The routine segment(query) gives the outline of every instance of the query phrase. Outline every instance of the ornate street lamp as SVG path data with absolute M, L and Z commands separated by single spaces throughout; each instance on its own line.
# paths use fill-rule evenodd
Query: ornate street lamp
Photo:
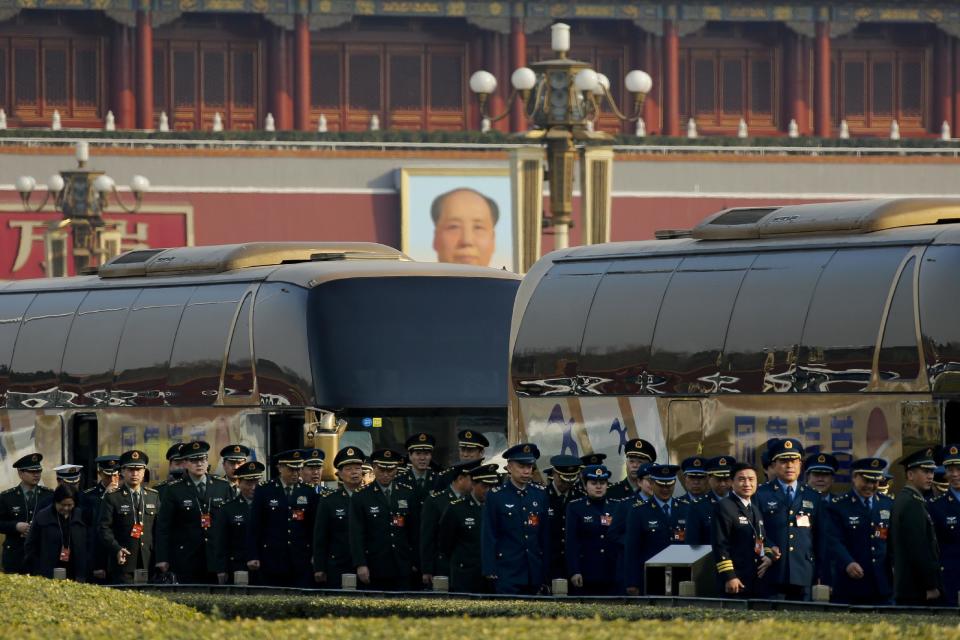
M 72 230 L 72 250 L 76 275 L 101 263 L 102 259 L 112 257 L 102 247 L 102 238 L 106 225 L 102 214 L 109 204 L 111 193 L 121 209 L 128 213 L 135 213 L 141 207 L 143 194 L 149 190 L 150 184 L 148 179 L 140 175 L 134 175 L 131 180 L 130 188 L 134 196 L 134 202 L 131 206 L 123 202 L 113 179 L 103 171 L 88 169 L 86 165 L 89 159 L 89 143 L 80 140 L 76 147 L 77 169 L 62 171 L 49 177 L 46 184 L 47 189 L 43 199 L 38 205 L 31 205 L 30 200 L 37 183 L 33 177 L 23 176 L 17 178 L 15 185 L 26 211 L 33 212 L 41 211 L 52 199 L 53 207 L 63 215 L 63 219 L 50 225 L 48 234 L 68 229 Z
M 593 70 L 588 63 L 566 58 L 570 47 L 570 26 L 558 22 L 551 27 L 551 46 L 558 58 L 537 62 L 515 70 L 511 76 L 512 90 L 504 113 L 492 116 L 487 113 L 488 98 L 496 90 L 497 80 L 491 73 L 481 70 L 471 75 L 469 83 L 471 90 L 477 95 L 482 116 L 495 123 L 509 114 L 511 104 L 517 97 L 521 100 L 532 129 L 519 135 L 528 140 L 537 141 L 546 146 L 547 160 L 547 179 L 550 185 L 550 218 L 543 223 L 554 227 L 556 248 L 567 248 L 572 209 L 573 180 L 577 143 L 611 139 L 611 135 L 592 129 L 603 104 L 607 104 L 615 116 L 623 121 L 636 121 L 640 117 L 644 100 L 652 87 L 652 78 L 645 71 L 633 70 L 625 76 L 625 86 L 634 97 L 633 113 L 628 116 L 620 111 L 611 95 L 609 78 Z

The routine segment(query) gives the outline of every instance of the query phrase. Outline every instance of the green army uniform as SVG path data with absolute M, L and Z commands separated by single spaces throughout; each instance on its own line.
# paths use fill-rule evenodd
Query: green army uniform
M 449 588 L 452 593 L 483 593 L 486 589 L 486 583 L 481 571 L 481 522 L 482 504 L 469 495 L 452 501 L 440 520 L 439 531 L 438 548 L 449 560 Z
M 213 516 L 212 544 L 209 549 L 211 555 L 210 568 L 212 572 L 219 574 L 226 573 L 228 582 L 232 580 L 235 571 L 248 571 L 247 562 L 247 526 L 252 502 L 239 495 L 226 503 Z
M 423 504 L 421 514 L 420 543 L 420 550 L 421 572 L 426 575 L 449 575 L 449 556 L 441 551 L 438 544 L 438 537 L 441 518 L 451 503 L 459 498 L 449 485 L 445 488 L 430 492 Z
M 894 594 L 896 603 L 903 605 L 923 605 L 928 603 L 925 597 L 926 591 L 941 588 L 938 544 L 935 533 L 934 524 L 926 509 L 926 502 L 921 493 L 911 486 L 907 485 L 898 494 L 894 501 L 890 533 L 894 564 Z
M 0 493 L 0 532 L 5 535 L 2 552 L 3 572 L 8 573 L 27 573 L 24 564 L 24 547 L 25 537 L 16 531 L 16 523 L 21 522 L 31 523 L 38 507 L 43 502 L 49 503 L 52 493 L 50 489 L 40 486 L 35 487 L 30 498 L 26 496 L 21 485 L 16 486 Z
M 344 487 L 340 488 L 320 497 L 317 506 L 313 536 L 313 566 L 315 572 L 322 572 L 326 574 L 326 588 L 340 588 L 343 573 L 353 573 L 354 567 L 351 561 L 349 526 L 351 496 Z
M 105 495 L 101 503 L 98 527 L 100 540 L 108 555 L 108 581 L 114 583 L 134 583 L 136 570 L 150 571 L 153 567 L 154 530 L 160 505 L 159 493 L 155 490 L 141 485 L 135 494 L 125 482 L 118 490 Z M 122 453 L 119 461 L 120 467 L 146 467 L 149 461 L 145 453 L 136 449 Z M 124 548 L 129 554 L 123 563 L 118 562 L 118 552 Z

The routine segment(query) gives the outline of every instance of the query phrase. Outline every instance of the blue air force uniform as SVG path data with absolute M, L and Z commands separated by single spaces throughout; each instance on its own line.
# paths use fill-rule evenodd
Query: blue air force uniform
M 549 557 L 549 523 L 547 492 L 541 487 L 532 483 L 521 489 L 508 479 L 503 485 L 490 491 L 482 508 L 481 533 L 482 572 L 486 576 L 496 576 L 496 592 L 503 594 L 536 593 L 547 580 Z M 531 465 L 540 456 L 536 446 L 531 444 L 518 444 L 504 452 L 504 459 Z
M 644 565 L 648 560 L 671 544 L 684 542 L 683 522 L 688 504 L 684 499 L 671 497 L 665 504 L 654 497 L 645 502 L 636 501 L 627 512 L 626 531 L 623 539 L 625 582 L 626 588 L 635 587 L 644 592 Z M 655 465 L 649 469 L 649 475 L 656 483 L 674 485 L 679 467 L 675 465 Z
M 685 525 L 685 542 L 690 545 L 711 545 L 712 521 L 716 505 L 723 497 L 710 490 L 703 498 L 688 508 Z M 730 478 L 732 468 L 736 464 L 736 460 L 733 456 L 725 455 L 712 458 L 706 462 L 706 471 L 708 476 L 717 479 L 725 479 Z
M 569 502 L 566 507 L 566 578 L 579 574 L 583 579 L 582 594 L 587 595 L 615 595 L 617 587 L 616 579 L 619 542 L 612 525 L 619 517 L 619 502 L 605 497 L 597 499 L 585 495 Z M 584 469 L 582 475 L 585 483 L 589 480 L 607 480 L 611 474 L 604 466 L 592 465 Z
M 939 557 L 942 574 L 945 602 L 950 605 L 955 605 L 960 591 L 960 494 L 950 489 L 945 493 L 926 505 L 933 522 L 939 549 Z M 960 445 L 950 444 L 944 448 L 942 465 L 946 468 L 955 465 L 960 465 Z

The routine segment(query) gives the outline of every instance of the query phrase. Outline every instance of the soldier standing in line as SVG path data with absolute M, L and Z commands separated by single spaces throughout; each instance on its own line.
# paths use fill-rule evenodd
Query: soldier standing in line
M 639 469 L 643 464 L 656 462 L 656 449 L 652 444 L 645 440 L 637 438 L 628 440 L 625 446 L 625 458 L 626 478 L 610 487 L 607 493 L 608 498 L 615 499 L 638 498 L 641 491 L 641 480 L 638 476 Z
M 902 459 L 900 463 L 906 469 L 906 483 L 894 501 L 890 533 L 890 546 L 893 552 L 894 570 L 894 597 L 898 605 L 924 605 L 935 604 L 940 600 L 942 592 L 938 544 L 932 519 L 928 513 L 923 493 L 929 490 L 936 465 L 932 448 L 918 450 Z
M 165 456 L 168 463 L 168 477 L 155 486 L 162 500 L 167 488 L 171 483 L 181 479 L 186 472 L 186 463 L 181 454 L 181 448 L 184 444 L 179 442 L 171 445 L 168 449 Z
M 686 492 L 683 497 L 691 505 L 695 504 L 706 497 L 709 491 L 706 468 L 708 460 L 701 456 L 692 456 L 685 459 L 681 462 L 681 469 L 683 485 Z
M 483 434 L 469 429 L 458 431 L 458 444 L 459 462 L 465 462 L 475 460 L 483 460 L 485 453 L 485 448 L 489 446 L 489 441 Z
M 239 494 L 228 502 L 213 516 L 213 556 L 212 567 L 217 576 L 217 582 L 222 585 L 232 582 L 236 571 L 247 571 L 247 530 L 251 506 L 266 466 L 257 461 L 249 461 L 232 469 L 232 473 L 238 484 Z
M 319 496 L 325 495 L 328 491 L 323 487 L 322 480 L 322 475 L 325 457 L 325 453 L 320 449 L 305 449 L 303 466 L 301 472 L 301 480 L 307 487 Z
M 494 583 L 497 594 L 535 594 L 545 590 L 549 567 L 549 554 L 548 500 L 546 492 L 542 487 L 531 483 L 534 465 L 540 454 L 536 446 L 529 443 L 520 443 L 508 449 L 503 455 L 507 462 L 508 481 L 488 493 L 482 512 L 481 546 L 483 575 Z
M 803 474 L 809 486 L 816 491 L 824 502 L 824 512 L 834 497 L 831 492 L 835 475 L 839 469 L 839 461 L 834 455 L 827 453 L 812 453 L 805 458 L 803 465 Z M 827 540 L 828 536 L 827 532 L 828 518 L 825 513 L 817 522 L 817 529 L 814 533 L 818 544 L 816 556 L 820 560 L 817 564 L 816 583 L 832 586 L 835 578 L 832 572 L 833 567 L 828 558 Z
M 342 588 L 342 574 L 352 572 L 354 568 L 351 559 L 349 526 L 350 499 L 362 486 L 362 465 L 364 456 L 361 450 L 353 446 L 343 448 L 335 455 L 334 464 L 340 485 L 336 490 L 320 497 L 317 507 L 313 537 L 313 556 L 314 582 L 329 588 Z
M 931 489 L 925 496 L 925 497 L 929 503 L 937 499 L 949 491 L 949 482 L 946 475 L 946 468 L 939 464 L 935 470 Z
M 304 457 L 304 452 L 298 448 L 278 453 L 274 459 L 280 476 L 256 489 L 250 511 L 247 532 L 247 565 L 250 571 L 259 571 L 260 584 L 306 588 L 312 585 L 311 572 L 311 544 L 317 495 L 299 480 Z
M 0 493 L 0 531 L 5 537 L 3 544 L 2 557 L 3 569 L 5 573 L 26 573 L 27 569 L 24 565 L 24 543 L 34 516 L 46 498 L 53 495 L 51 490 L 39 484 L 42 472 L 42 454 L 32 453 L 18 459 L 12 465 L 17 471 L 21 483 Z
M 568 578 L 566 555 L 566 517 L 568 503 L 582 496 L 583 492 L 578 485 L 580 479 L 581 459 L 570 455 L 554 455 L 550 460 L 552 471 L 547 487 L 550 540 L 550 565 L 548 577 L 552 580 L 558 578 Z
M 717 502 L 712 521 L 711 541 L 721 590 L 730 597 L 755 598 L 763 594 L 760 581 L 773 563 L 773 551 L 768 547 L 762 515 L 756 502 L 757 474 L 753 467 L 745 463 L 735 463 L 732 468 L 732 489 L 726 497 Z
M 475 466 L 470 471 L 471 488 L 468 494 L 452 501 L 442 516 L 439 525 L 438 549 L 449 559 L 450 591 L 456 593 L 488 593 L 489 586 L 483 576 L 481 566 L 481 529 L 482 507 L 490 489 L 499 485 L 500 481 L 497 465 L 493 464 Z M 477 464 L 477 460 L 469 460 L 469 464 Z
M 423 586 L 431 586 L 433 575 L 449 576 L 449 558 L 438 546 L 439 525 L 442 515 L 453 501 L 462 498 L 470 492 L 472 486 L 470 472 L 483 461 L 473 460 L 457 464 L 441 475 L 447 483 L 446 487 L 431 492 L 423 502 L 421 512 L 420 545 L 419 556 L 421 561 L 422 579 Z
M 777 439 L 769 450 L 776 478 L 758 488 L 756 498 L 764 519 L 764 525 L 771 547 L 776 547 L 781 555 L 774 558 L 774 564 L 765 575 L 764 582 L 771 596 L 781 599 L 798 600 L 810 600 L 812 583 L 820 576 L 817 568 L 818 534 L 818 522 L 823 502 L 819 494 L 809 486 L 799 481 L 803 448 L 798 439 Z
M 685 533 L 685 542 L 690 545 L 711 545 L 712 520 L 715 509 L 715 505 L 728 495 L 732 482 L 731 471 L 736 462 L 734 456 L 719 456 L 707 461 L 706 468 L 708 477 L 709 491 L 705 498 L 690 507 L 687 514 Z
M 960 444 L 949 444 L 943 448 L 942 463 L 948 483 L 948 490 L 941 496 L 926 506 L 934 523 L 936 536 L 939 546 L 939 553 L 944 590 L 944 603 L 952 607 L 957 602 L 960 589 Z
M 826 533 L 824 548 L 830 569 L 833 601 L 848 604 L 862 604 L 879 605 L 890 604 L 892 599 L 892 564 L 887 542 L 894 500 L 876 494 L 877 485 L 887 464 L 883 459 L 865 458 L 854 461 L 851 466 L 853 488 L 847 493 L 830 500 L 825 507 L 824 529 Z
M 653 586 L 644 584 L 645 562 L 671 544 L 684 544 L 685 534 L 682 522 L 687 504 L 685 499 L 674 497 L 676 478 L 680 466 L 655 464 L 649 468 L 649 476 L 655 484 L 654 496 L 646 502 L 637 501 L 628 511 L 625 536 L 623 540 L 624 552 L 624 564 L 626 592 L 630 595 L 640 595 Z
M 408 590 L 419 587 L 419 581 L 413 582 L 418 570 L 416 563 L 419 528 L 419 506 L 414 488 L 395 479 L 403 455 L 389 449 L 381 449 L 370 454 L 376 478 L 374 482 L 357 492 L 350 500 L 350 516 L 349 520 L 351 555 L 358 581 L 367 588 L 386 591 Z
M 443 488 L 435 485 L 438 481 L 437 474 L 432 470 L 431 465 L 435 443 L 435 438 L 431 435 L 423 432 L 413 434 L 407 439 L 405 444 L 410 466 L 398 472 L 397 479 L 411 486 L 415 489 L 417 501 L 422 504 L 435 488 Z
M 123 482 L 118 490 L 105 495 L 101 504 L 99 524 L 99 533 L 101 541 L 108 553 L 108 580 L 113 583 L 134 583 L 137 569 L 148 571 L 152 568 L 154 528 L 160 505 L 160 498 L 157 491 L 142 485 L 149 459 L 143 451 L 133 450 L 122 453 L 119 461 Z
M 181 480 L 169 484 L 162 498 L 156 529 L 156 543 L 155 558 L 158 571 L 162 573 L 172 571 L 178 582 L 185 584 L 210 584 L 215 582 L 216 576 L 212 561 L 216 551 L 211 529 L 216 512 L 232 499 L 232 488 L 226 480 L 207 473 L 209 444 L 202 441 L 194 441 L 183 445 L 180 452 L 186 463 L 186 473 Z
M 582 471 L 585 495 L 571 500 L 566 507 L 566 572 L 572 586 L 584 595 L 615 595 L 617 588 L 616 574 L 619 543 L 612 531 L 613 521 L 618 518 L 619 504 L 607 497 L 610 472 L 603 465 L 588 465 Z
M 98 481 L 94 486 L 84 491 L 80 497 L 80 505 L 91 529 L 92 546 L 90 564 L 91 574 L 93 581 L 101 583 L 106 580 L 108 559 L 106 551 L 100 541 L 100 537 L 97 533 L 100 513 L 100 507 L 104 496 L 117 490 L 120 483 L 119 455 L 103 455 L 96 458 Z
M 236 475 L 236 470 L 243 465 L 250 458 L 252 451 L 244 445 L 238 444 L 231 444 L 222 448 L 220 452 L 221 465 L 224 471 L 224 477 L 231 485 L 231 489 L 233 497 L 237 497 L 240 493 L 239 486 L 239 481 Z

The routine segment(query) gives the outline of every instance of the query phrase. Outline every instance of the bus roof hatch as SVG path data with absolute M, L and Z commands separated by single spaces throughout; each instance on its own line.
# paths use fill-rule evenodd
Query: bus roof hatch
M 734 208 L 721 211 L 707 218 L 692 230 L 691 236 L 698 240 L 723 240 L 756 239 L 803 235 L 848 234 L 860 234 L 894 228 L 955 222 L 960 222 L 960 198 L 903 198 L 899 199 L 879 199 L 793 205 L 777 207 Z
M 178 275 L 197 273 L 218 273 L 246 268 L 322 260 L 329 256 L 336 260 L 365 259 L 410 260 L 402 252 L 382 244 L 359 242 L 257 242 L 241 244 L 187 247 L 164 249 L 135 250 L 117 257 L 100 267 L 97 274 L 102 278 L 109 278 Z

